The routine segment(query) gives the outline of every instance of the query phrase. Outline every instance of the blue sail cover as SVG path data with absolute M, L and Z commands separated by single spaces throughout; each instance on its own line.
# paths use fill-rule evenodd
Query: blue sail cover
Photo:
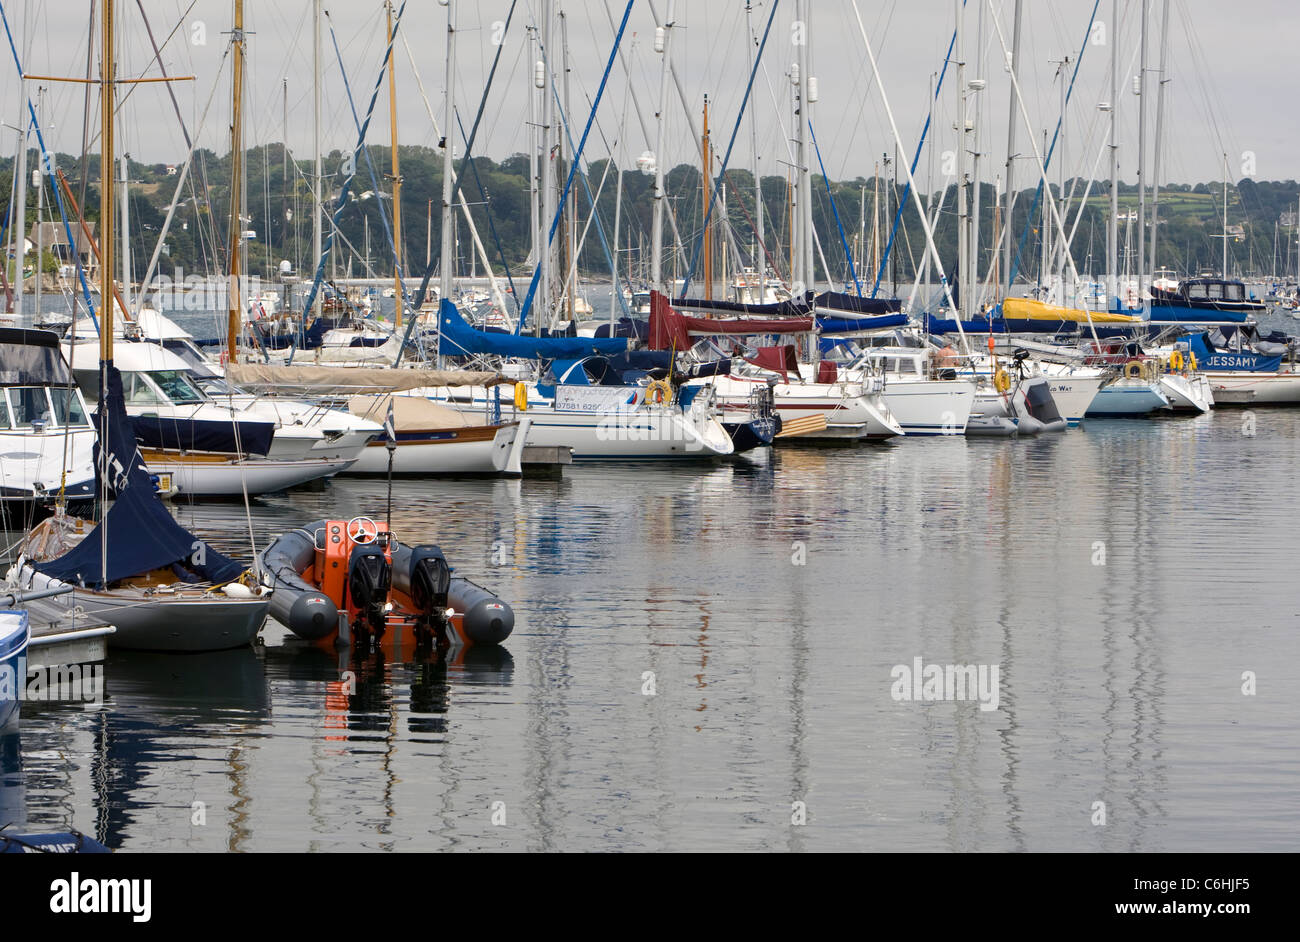
M 220 421 L 152 416 L 136 416 L 128 418 L 136 441 L 145 447 L 178 450 L 219 452 L 246 455 L 268 455 L 275 430 L 275 423 L 239 420 L 237 436 L 234 421 Z
M 845 317 L 816 316 L 816 325 L 822 334 L 846 334 L 905 326 L 909 320 L 906 315 L 900 313 L 871 316 Z
M 61 557 L 34 566 L 38 570 L 61 581 L 78 584 L 100 585 L 179 564 L 187 566 L 203 580 L 222 583 L 238 577 L 246 567 L 200 542 L 195 536 L 178 524 L 158 498 L 138 450 L 125 409 L 121 373 L 109 363 L 101 363 L 101 377 L 107 376 L 106 388 L 101 389 L 96 460 L 96 474 L 105 476 L 118 497 L 94 529 L 73 549 Z
M 627 350 L 626 338 L 546 337 L 540 338 L 477 330 L 466 322 L 450 300 L 444 299 L 440 303 L 440 353 L 445 356 L 473 355 L 484 354 L 527 359 L 578 359 L 595 354 L 617 354 Z

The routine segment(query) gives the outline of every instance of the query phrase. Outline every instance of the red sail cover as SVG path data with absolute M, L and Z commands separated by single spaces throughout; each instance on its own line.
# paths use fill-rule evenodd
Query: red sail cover
M 755 356 L 746 358 L 747 362 L 764 369 L 780 374 L 785 382 L 789 381 L 789 372 L 799 377 L 799 367 L 795 347 L 788 344 L 781 346 L 758 347 Z
M 683 350 L 691 346 L 690 335 L 736 335 L 808 333 L 814 329 L 814 318 L 761 319 L 753 318 L 725 319 L 700 318 L 683 315 L 672 308 L 666 296 L 654 290 L 651 295 L 651 307 L 649 321 L 650 338 L 649 345 L 651 349 L 671 349 Z

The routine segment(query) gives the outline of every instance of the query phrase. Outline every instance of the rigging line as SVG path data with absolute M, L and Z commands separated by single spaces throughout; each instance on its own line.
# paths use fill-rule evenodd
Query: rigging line
M 1047 168 L 1050 166 L 1063 124 L 1064 114 L 1058 117 L 1052 139 L 1043 162 L 1043 175 L 1039 177 L 1034 199 L 1031 203 L 1025 226 L 1012 264 L 1007 274 L 1007 285 L 1011 286 L 1019 269 L 1021 256 L 1034 219 L 1036 210 L 1043 195 L 1043 186 Z M 1065 106 L 1067 111 L 1084 54 L 1090 43 L 1093 23 L 1095 22 L 1100 0 L 1095 0 L 1093 9 L 1065 96 Z M 1007 223 L 1009 234 L 1011 223 L 1009 219 Z M 1112 103 L 1112 107 L 1117 107 L 1119 103 Z M 1115 41 L 1113 35 L 1110 40 Z
M 571 161 L 565 186 L 555 215 L 551 223 L 545 248 L 548 252 L 558 228 L 570 190 L 594 120 L 597 109 L 605 91 L 635 0 L 628 0 L 606 67 L 599 86 L 591 114 L 588 119 L 580 142 Z M 515 329 L 515 336 L 519 335 L 521 329 L 526 320 L 536 293 L 541 273 L 541 264 L 539 260 L 532 277 L 527 295 Z
M 503 244 L 498 233 L 491 210 L 490 202 L 484 188 L 477 168 L 477 164 L 470 156 L 469 152 L 468 141 L 465 137 L 464 128 L 459 119 L 459 112 L 457 112 L 457 122 L 466 145 L 466 154 L 470 171 L 473 175 L 481 198 L 488 207 L 485 211 L 491 235 L 495 243 L 515 305 L 517 315 L 521 307 L 516 288 L 505 253 Z
M 395 19 L 391 38 L 387 45 L 386 53 L 378 73 L 364 122 L 359 130 L 358 139 L 352 153 L 352 165 L 341 186 L 332 220 L 330 232 L 317 262 L 317 267 L 304 309 L 304 315 L 312 309 L 324 275 L 325 265 L 333 246 L 338 221 L 347 205 L 347 199 L 355 174 L 355 160 L 357 151 L 365 146 L 365 135 L 368 129 L 384 79 L 393 44 L 391 40 L 396 38 L 405 4 L 405 0 Z
M 720 175 L 725 174 L 746 109 L 750 101 L 753 87 L 780 0 L 773 0 L 767 23 L 760 43 L 756 53 L 755 60 L 722 162 Z M 699 261 L 703 246 L 704 236 L 708 229 L 718 197 L 718 187 L 711 188 L 709 203 L 705 212 L 699 238 L 696 242 L 694 254 L 681 286 L 681 296 L 685 297 Z
M 470 158 L 499 63 L 502 51 L 505 46 L 504 40 L 516 7 L 516 0 L 512 0 L 492 64 L 466 144 L 465 154 L 462 160 L 460 170 L 456 175 L 449 204 L 444 208 L 444 212 L 452 213 L 460 193 L 466 165 Z M 419 287 L 415 295 L 413 306 L 417 310 L 422 306 L 434 268 L 433 259 L 429 258 Z M 452 147 L 453 136 L 451 128 L 444 128 L 443 133 L 444 147 Z M 449 102 L 449 110 L 454 111 L 454 102 Z M 459 119 L 457 112 L 457 124 Z
M 911 174 L 915 174 L 931 125 L 933 115 L 928 113 L 911 163 L 908 183 L 905 187 L 902 197 L 898 201 L 898 205 L 885 250 L 882 254 L 880 265 L 876 275 L 871 294 L 872 299 L 876 297 L 891 253 L 907 200 L 911 193 Z M 934 100 L 938 102 L 940 92 L 949 64 L 951 63 L 956 39 L 956 30 L 954 29 L 942 69 L 936 82 Z M 962 1 L 963 12 L 967 1 Z
M 575 164 L 580 161 L 586 164 L 579 175 L 582 181 L 589 202 L 593 208 L 597 230 L 603 250 L 612 273 L 617 277 L 617 267 L 609 248 L 600 217 L 595 211 L 596 201 L 592 194 L 589 180 L 590 162 L 578 154 Z M 551 87 L 557 111 L 572 153 L 575 149 L 569 121 L 556 89 Z M 596 125 L 603 140 L 604 136 L 597 120 Z M 571 261 L 575 272 L 577 265 L 576 258 Z
M 845 233 L 831 189 L 815 134 L 810 120 L 808 124 L 814 148 L 822 173 L 827 196 L 847 259 L 849 271 L 856 287 L 858 297 L 862 297 L 862 287 L 857 275 L 852 256 Z M 828 279 L 832 276 L 828 269 L 827 273 Z M 827 267 L 824 258 L 822 267 Z
M 77 259 L 76 268 L 82 287 L 88 310 L 97 333 L 99 328 L 92 301 L 89 287 L 79 255 L 75 249 L 76 243 L 66 212 L 62 196 L 56 188 L 55 193 L 57 205 L 64 225 L 65 236 Z M 31 126 L 35 131 L 41 155 L 40 159 L 49 173 L 53 166 L 53 156 L 48 150 L 31 100 L 28 96 L 26 102 Z M 19 76 L 24 74 L 23 68 L 2 2 L 0 2 L 0 15 Z M 18 268 L 21 277 L 21 261 Z M 25 142 L 26 131 L 22 134 Z
M 401 260 L 401 255 L 396 246 L 391 225 L 383 203 L 383 194 L 371 158 L 369 145 L 361 148 L 371 180 L 378 211 L 388 245 L 393 254 L 395 274 L 404 299 L 406 295 Z M 344 83 L 345 90 L 353 119 L 359 133 L 363 132 L 357 115 L 348 77 L 338 45 L 336 35 L 330 15 L 326 10 L 324 14 L 329 25 L 330 35 L 335 49 Z M 395 39 L 400 21 L 401 9 L 393 27 L 393 39 Z M 390 39 L 385 65 L 392 54 L 393 45 Z M 367 258 L 366 268 L 369 274 L 374 275 Z M 393 186 L 394 194 L 397 188 Z

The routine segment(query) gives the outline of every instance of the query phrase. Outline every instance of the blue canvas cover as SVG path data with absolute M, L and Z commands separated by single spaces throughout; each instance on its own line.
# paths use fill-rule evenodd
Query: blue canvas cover
M 870 316 L 854 317 L 834 317 L 817 315 L 816 322 L 818 329 L 824 334 L 838 334 L 853 333 L 904 326 L 908 323 L 908 316 L 899 313 Z
M 276 426 L 273 422 L 238 421 L 238 436 L 233 422 L 150 416 L 128 417 L 136 441 L 146 447 L 191 451 L 195 450 L 246 455 L 265 455 L 269 453 Z
M 101 408 L 97 414 L 98 436 L 95 470 L 116 491 L 117 499 L 97 525 L 70 553 L 34 567 L 47 575 L 73 584 L 100 585 L 179 564 L 188 566 L 202 580 L 221 583 L 238 577 L 246 567 L 206 546 L 174 519 L 158 498 L 138 450 L 125 409 L 121 374 L 111 363 L 101 363 Z M 202 549 L 202 563 L 190 559 Z
M 485 354 L 528 359 L 580 359 L 589 355 L 623 353 L 627 348 L 626 338 L 546 337 L 540 338 L 482 331 L 476 329 L 466 322 L 451 301 L 444 299 L 440 303 L 440 352 L 446 356 Z

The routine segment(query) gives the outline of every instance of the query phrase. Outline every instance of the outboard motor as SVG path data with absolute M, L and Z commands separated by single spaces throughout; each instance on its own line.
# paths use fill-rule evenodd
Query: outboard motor
M 376 641 L 382 637 L 385 625 L 385 613 L 391 582 L 391 565 L 383 548 L 375 542 L 355 545 L 349 555 L 348 572 L 348 594 L 353 606 L 360 610 L 353 629 L 360 635 L 368 632 Z
M 439 646 L 448 646 L 446 614 L 451 577 L 451 570 L 440 547 L 432 544 L 412 547 L 409 574 L 410 597 L 419 614 L 416 626 L 417 639 L 422 642 L 427 641 L 430 630 L 436 633 Z

